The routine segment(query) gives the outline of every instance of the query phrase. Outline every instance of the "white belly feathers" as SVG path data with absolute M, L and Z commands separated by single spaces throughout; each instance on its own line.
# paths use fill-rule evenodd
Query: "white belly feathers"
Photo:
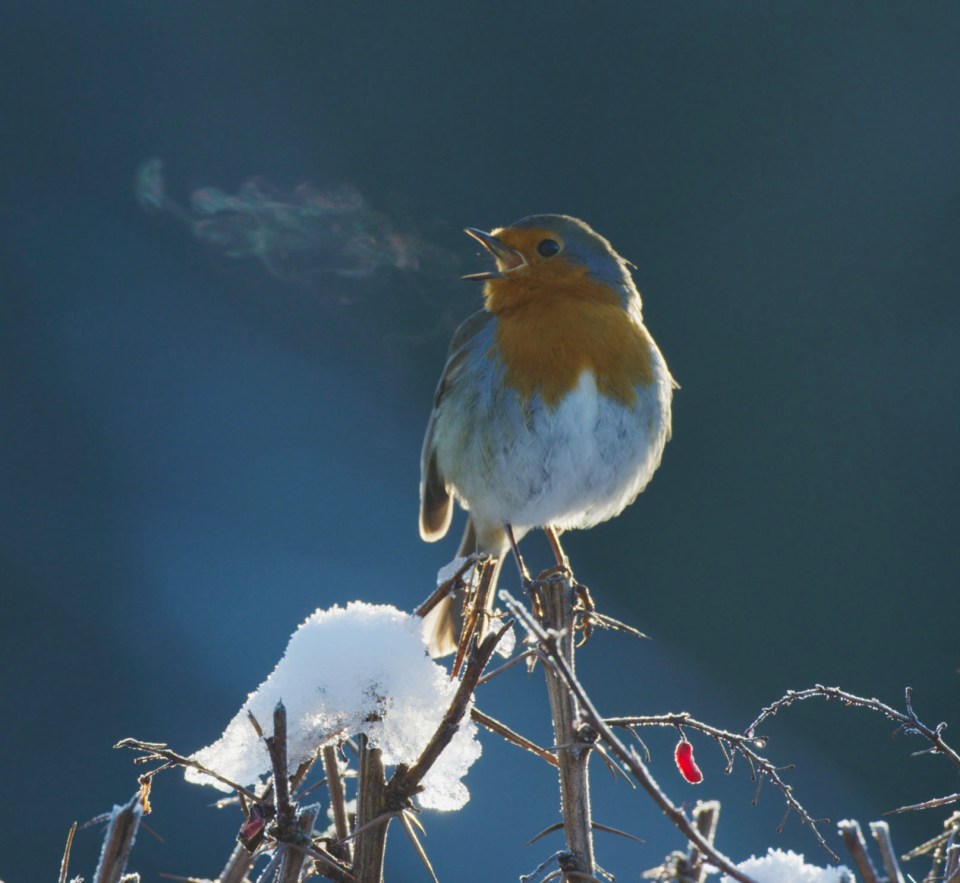
M 637 398 L 631 409 L 599 393 L 592 371 L 582 371 L 577 387 L 552 409 L 535 396 L 526 406 L 516 400 L 516 419 L 492 439 L 482 413 L 473 413 L 474 433 L 457 438 L 457 456 L 446 456 L 444 441 L 454 441 L 441 430 L 438 440 L 439 463 L 461 504 L 470 508 L 476 518 L 485 522 L 512 525 L 519 535 L 534 527 L 552 526 L 565 529 L 589 527 L 617 515 L 644 489 L 658 466 L 669 434 L 671 379 L 662 358 L 656 353 L 653 383 L 636 387 Z

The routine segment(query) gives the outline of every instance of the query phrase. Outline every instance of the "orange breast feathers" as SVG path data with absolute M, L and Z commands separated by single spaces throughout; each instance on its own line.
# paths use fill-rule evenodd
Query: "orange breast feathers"
M 648 385 L 654 381 L 651 351 L 653 342 L 645 328 L 633 320 L 621 304 L 617 291 L 589 277 L 586 267 L 559 257 L 486 282 L 486 308 L 497 317 L 496 341 L 506 372 L 506 382 L 527 401 L 537 392 L 548 406 L 556 406 L 565 395 L 576 387 L 583 370 L 593 371 L 598 391 L 629 406 L 636 401 L 635 385 Z

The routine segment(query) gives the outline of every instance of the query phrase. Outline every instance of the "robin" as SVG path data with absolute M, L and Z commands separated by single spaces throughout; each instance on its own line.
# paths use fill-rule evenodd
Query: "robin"
M 468 318 L 455 332 L 436 392 L 422 450 L 420 497 L 420 534 L 430 543 L 444 537 L 451 523 L 454 498 L 470 514 L 458 555 L 481 553 L 493 557 L 498 568 L 510 546 L 535 527 L 547 530 L 559 563 L 566 563 L 557 539 L 561 530 L 590 527 L 618 515 L 650 483 L 671 433 L 671 398 L 675 383 L 656 344 L 643 323 L 641 298 L 625 261 L 602 236 L 581 220 L 563 214 L 532 215 L 490 233 L 471 228 L 465 230 L 492 255 L 497 268 L 463 277 L 483 282 L 484 308 Z M 459 607 L 447 596 L 426 616 L 424 628 L 431 656 L 453 653 L 459 640 Z

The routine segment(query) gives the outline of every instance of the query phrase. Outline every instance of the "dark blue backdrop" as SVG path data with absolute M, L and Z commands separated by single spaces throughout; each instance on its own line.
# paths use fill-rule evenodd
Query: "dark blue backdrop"
M 192 751 L 213 739 L 278 657 L 291 630 L 316 607 L 357 598 L 413 607 L 454 545 L 423 546 L 415 531 L 419 443 L 447 340 L 457 321 L 478 306 L 479 289 L 457 279 L 480 262 L 462 226 L 494 227 L 535 211 L 581 215 L 636 263 L 648 321 L 683 388 L 676 396 L 674 437 L 654 485 L 621 519 L 568 541 L 577 571 L 609 610 L 649 632 L 652 643 L 601 634 L 583 655 L 583 676 L 606 712 L 682 710 L 735 730 L 787 688 L 829 681 L 897 703 L 912 684 L 921 716 L 957 722 L 958 522 L 960 187 L 960 6 L 941 3 L 505 3 L 205 2 L 188 3 L 34 2 L 7 9 L 0 35 L 3 158 L 0 167 L 0 560 L 4 607 L 0 636 L 0 774 L 6 806 L 0 869 L 8 883 L 54 877 L 68 826 L 130 796 L 138 770 L 110 745 L 129 734 Z M 870 819 L 897 805 L 957 790 L 956 774 L 866 713 L 804 706 L 776 719 L 770 750 L 777 762 L 799 761 L 791 780 L 813 815 Z M 551 770 L 488 737 L 465 811 L 426 817 L 430 850 L 442 880 L 514 879 L 559 844 L 520 845 L 557 817 Z M 376 242 L 366 275 L 337 275 L 341 230 L 304 256 L 269 238 L 257 258 L 235 258 L 196 238 L 182 213 L 190 190 L 214 187 L 229 195 L 258 175 L 263 192 L 291 202 L 301 181 L 326 194 L 354 187 L 370 209 L 350 218 Z M 169 774 L 157 782 L 151 824 L 166 842 L 142 834 L 133 863 L 151 881 L 161 872 L 215 876 L 237 827 L 238 813 L 207 808 L 214 796 Z M 693 792 L 672 771 L 670 734 L 652 735 L 653 769 L 677 801 L 721 795 L 720 844 L 738 859 L 776 843 L 825 859 L 795 818 L 776 836 L 783 800 L 769 789 L 755 810 L 745 769 L 725 779 L 718 751 L 698 746 L 707 782 Z M 629 880 L 681 843 L 647 802 L 597 769 L 597 819 L 646 837 L 646 847 L 603 837 L 599 861 Z M 481 704 L 535 738 L 549 741 L 540 681 L 515 673 Z M 145 212 L 133 194 L 137 169 L 161 156 L 176 211 Z M 938 831 L 937 815 L 897 820 L 894 837 L 902 848 Z M 388 862 L 392 879 L 420 879 L 410 848 L 395 832 Z M 100 835 L 78 834 L 72 871 L 91 875 Z M 417 267 L 392 259 L 386 236 L 402 243 Z M 547 561 L 542 540 L 531 537 L 528 555 Z

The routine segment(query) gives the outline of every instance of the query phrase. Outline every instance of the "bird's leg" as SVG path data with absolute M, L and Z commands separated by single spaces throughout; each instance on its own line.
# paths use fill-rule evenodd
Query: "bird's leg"
M 519 570 L 522 583 L 526 586 L 531 580 L 529 572 L 524 563 L 511 525 L 507 524 L 505 529 L 513 555 Z
M 582 637 L 577 647 L 585 645 L 591 636 L 595 619 L 596 606 L 589 591 L 588 587 L 574 580 L 573 587 L 579 602 L 578 606 L 582 614 L 579 628 L 582 630 Z
M 549 526 L 545 526 L 544 531 L 550 544 L 556 563 L 556 567 L 550 570 L 553 573 L 562 573 L 565 575 L 572 575 L 572 571 L 569 560 L 560 543 L 559 537 L 561 532 L 560 529 Z
M 507 524 L 505 530 L 516 562 L 519 570 L 524 589 L 530 596 L 533 609 L 535 614 L 539 619 L 542 615 L 542 604 L 539 594 L 539 587 L 537 582 L 532 580 L 523 560 L 511 525 Z
M 596 607 L 588 588 L 574 578 L 570 562 L 559 541 L 560 530 L 551 526 L 546 526 L 544 530 L 549 542 L 556 561 L 556 566 L 546 573 L 559 573 L 571 579 L 573 588 L 578 599 L 578 608 L 582 616 L 579 627 L 582 631 L 582 636 L 579 646 L 584 645 L 591 635 L 593 626 L 592 614 L 596 611 Z

